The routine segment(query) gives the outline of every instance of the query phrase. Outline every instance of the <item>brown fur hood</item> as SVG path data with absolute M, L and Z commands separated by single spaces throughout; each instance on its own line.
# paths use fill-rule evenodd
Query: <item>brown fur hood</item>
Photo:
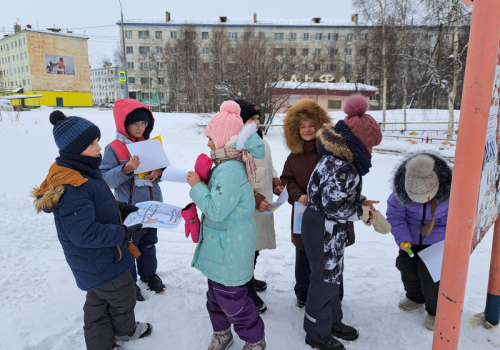
M 319 106 L 316 102 L 310 99 L 301 99 L 294 104 L 288 111 L 284 119 L 284 135 L 287 148 L 294 154 L 299 154 L 303 152 L 303 145 L 304 141 L 300 136 L 299 131 L 301 121 L 309 119 L 313 121 L 318 132 L 324 124 L 332 122 L 330 117 L 324 109 Z
M 56 207 L 61 197 L 64 193 L 64 185 L 71 185 L 77 187 L 88 181 L 88 180 L 81 175 L 78 171 L 61 166 L 54 162 L 52 165 L 46 178 L 40 186 L 33 187 L 29 195 L 34 199 L 34 205 L 37 212 L 51 212 L 54 207 Z
M 352 163 L 354 159 L 354 156 L 348 145 L 347 141 L 340 134 L 335 131 L 335 126 L 330 123 L 326 124 L 317 132 L 316 136 L 320 143 L 320 150 L 323 146 L 326 151 L 327 151 L 338 157 L 346 160 Z

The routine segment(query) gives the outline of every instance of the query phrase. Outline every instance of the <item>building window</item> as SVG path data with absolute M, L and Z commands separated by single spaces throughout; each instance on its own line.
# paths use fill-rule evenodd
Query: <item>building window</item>
M 284 54 L 284 49 L 282 48 L 274 48 L 274 55 L 277 56 L 283 56 Z
M 142 85 L 146 85 L 149 84 L 149 78 L 145 77 L 141 77 L 141 83 Z
M 274 40 L 284 40 L 284 33 L 274 33 Z
M 160 78 L 158 78 L 158 84 L 160 85 L 164 85 L 164 78 L 162 77 Z
M 202 32 L 202 40 L 208 40 L 209 38 L 209 32 Z
M 370 85 L 372 86 L 379 87 L 380 85 L 380 80 L 376 79 L 372 79 L 371 81 L 370 79 Z
M 26 80 L 23 80 L 23 85 L 26 85 Z
M 363 41 L 367 41 L 367 35 L 368 37 L 367 33 L 362 33 L 361 36 L 361 40 Z
M 284 67 L 284 65 L 282 64 L 276 64 L 275 67 L 277 71 L 283 71 Z
M 139 38 L 142 39 L 149 39 L 149 31 L 139 31 Z
M 346 51 L 346 56 L 352 56 L 352 48 L 347 48 Z
M 338 49 L 328 49 L 327 54 L 330 58 L 331 57 L 337 56 L 338 52 Z
M 203 47 L 202 50 L 202 54 L 205 55 L 209 55 L 209 48 L 205 47 Z
M 160 31 L 155 31 L 155 38 L 158 39 L 162 39 L 162 32 Z
M 26 38 L 23 38 L 23 41 L 26 46 Z M 29 83 L 29 80 L 28 81 Z M 28 83 L 28 85 L 29 85 L 29 84 Z
M 25 69 L 26 68 L 22 67 L 22 73 L 25 73 Z
M 315 49 L 315 51 L 314 55 L 317 57 L 321 56 L 321 49 Z
M 177 39 L 177 31 L 171 31 L 170 34 L 171 39 Z
M 258 35 L 259 39 L 265 39 L 266 35 L 265 32 L 260 31 Z
M 378 95 L 374 95 L 376 96 L 370 96 L 369 99 L 371 101 L 378 101 Z
M 308 56 L 308 49 L 302 49 L 302 56 Z
M 30 71 L 29 70 L 29 67 L 27 65 L 26 67 L 26 72 Z
M 140 68 L 144 70 L 150 69 L 149 68 L 149 63 L 147 62 L 141 62 L 140 64 Z
M 290 51 L 290 56 L 294 57 L 295 55 L 296 57 L 296 48 L 291 48 Z
M 328 100 L 328 109 L 336 109 L 340 110 L 341 108 L 341 100 Z
M 139 53 L 142 54 L 150 54 L 150 47 L 146 47 L 142 46 L 142 48 L 140 45 L 139 49 Z
M 321 65 L 319 64 L 314 64 L 314 71 L 320 71 L 321 69 Z
M 173 55 L 177 55 L 177 47 L 172 47 L 171 50 L 171 54 Z
M 127 39 L 131 39 L 132 37 L 132 31 L 125 31 L 125 36 Z
M 345 71 L 347 72 L 351 72 L 351 65 L 350 64 L 346 64 L 345 67 Z
M 237 48 L 230 48 L 229 51 L 230 55 L 236 55 L 237 53 Z
M 353 39 L 353 34 L 352 33 L 348 33 L 346 37 L 347 41 L 352 41 Z
M 315 40 L 318 41 L 322 39 L 322 33 L 316 33 L 315 36 Z
M 305 64 L 301 64 L 300 67 L 301 72 L 302 71 L 306 71 L 307 67 L 307 65 Z
M 142 95 L 142 99 L 146 99 L 149 100 L 150 98 L 150 93 L 143 92 Z
M 135 84 L 135 78 L 133 77 L 128 77 L 128 83 L 133 84 Z
M 158 70 L 164 70 L 164 63 L 160 62 L 158 62 L 157 65 Z
M 156 53 L 159 54 L 163 54 L 163 47 L 156 47 Z
M 205 70 L 209 70 L 209 63 L 203 63 L 203 69 Z
M 238 38 L 238 33 L 236 32 L 228 32 L 227 35 L 229 40 L 237 40 Z
M 303 40 L 305 41 L 309 40 L 309 33 L 304 33 L 303 36 Z
M 297 38 L 297 33 L 291 33 L 290 36 L 290 40 L 296 40 Z
M 131 46 L 127 46 L 126 49 L 126 53 L 129 54 L 133 54 L 133 47 Z
M 336 65 L 332 64 L 327 64 L 326 69 L 328 71 L 336 71 L 337 69 Z

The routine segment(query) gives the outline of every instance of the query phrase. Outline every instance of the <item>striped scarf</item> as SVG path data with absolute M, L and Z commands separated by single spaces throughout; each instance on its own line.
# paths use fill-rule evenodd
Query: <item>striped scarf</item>
M 220 164 L 229 160 L 235 160 L 244 162 L 246 165 L 246 167 L 248 178 L 252 185 L 254 185 L 256 181 L 256 176 L 257 168 L 254 159 L 248 150 L 244 150 L 240 151 L 233 148 L 220 148 L 222 149 L 211 150 L 211 158 L 213 159 L 216 166 L 220 165 Z

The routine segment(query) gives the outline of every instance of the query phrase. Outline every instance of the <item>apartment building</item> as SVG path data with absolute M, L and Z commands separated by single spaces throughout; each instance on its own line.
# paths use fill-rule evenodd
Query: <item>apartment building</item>
M 120 67 L 114 66 L 110 63 L 104 63 L 104 66 L 100 68 L 90 68 L 90 79 L 93 104 L 95 105 L 99 105 L 103 103 L 113 103 L 117 100 L 125 97 L 124 83 L 119 81 L 119 75 Z
M 355 73 L 357 63 L 355 59 L 359 44 L 369 40 L 368 27 L 360 26 L 348 20 L 335 20 L 316 18 L 306 20 L 288 21 L 272 19 L 258 20 L 255 13 L 252 20 L 241 20 L 224 17 L 211 20 L 196 20 L 186 19 L 172 20 L 171 15 L 167 12 L 164 20 L 151 21 L 137 20 L 124 21 L 124 29 L 129 89 L 131 98 L 136 98 L 144 102 L 157 103 L 162 100 L 161 93 L 152 92 L 151 86 L 160 86 L 164 84 L 164 79 L 153 72 L 163 69 L 162 56 L 169 50 L 168 54 L 176 55 L 179 49 L 176 45 L 181 40 L 181 34 L 187 25 L 192 27 L 201 58 L 201 68 L 206 69 L 215 69 L 217 63 L 211 62 L 209 44 L 215 28 L 224 27 L 228 41 L 235 41 L 241 38 L 250 27 L 256 35 L 267 40 L 272 45 L 277 56 L 291 56 L 308 58 L 309 64 L 298 64 L 290 80 L 307 82 L 376 83 L 374 79 L 360 80 Z M 159 57 L 152 64 L 151 55 Z M 369 98 L 376 101 L 378 95 Z M 119 27 L 121 32 L 121 22 L 117 22 Z
M 87 38 L 67 33 L 60 33 L 58 29 L 44 31 L 31 29 L 30 25 L 23 29 L 17 25 L 14 26 L 15 34 L 4 36 L 0 41 L 0 94 L 4 95 L 17 94 L 43 94 L 39 101 L 40 105 L 55 106 L 61 107 L 65 106 L 78 107 L 92 106 L 92 99 L 89 75 L 89 65 L 87 43 Z M 32 100 L 26 100 L 26 107 L 33 107 L 38 106 L 38 101 Z

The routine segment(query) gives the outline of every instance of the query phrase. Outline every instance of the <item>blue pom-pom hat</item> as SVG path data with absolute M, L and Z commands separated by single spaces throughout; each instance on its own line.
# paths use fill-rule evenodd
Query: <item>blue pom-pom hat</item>
M 63 152 L 79 155 L 83 152 L 93 143 L 95 139 L 100 139 L 101 135 L 99 128 L 94 124 L 88 120 L 77 116 L 66 117 L 60 110 L 54 110 L 50 116 L 50 122 L 54 125 L 53 134 L 58 149 Z

